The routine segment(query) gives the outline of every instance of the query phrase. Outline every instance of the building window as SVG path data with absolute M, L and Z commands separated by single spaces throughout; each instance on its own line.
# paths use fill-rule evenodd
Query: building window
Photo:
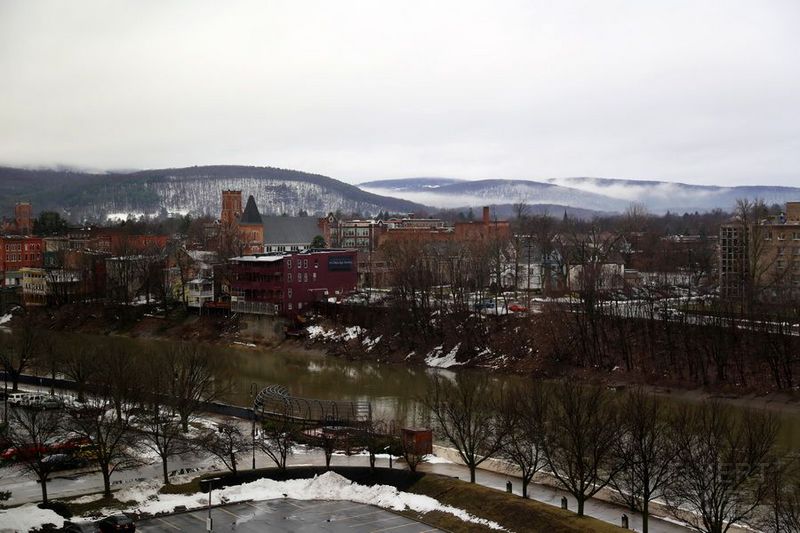
M 288 298 L 292 298 L 292 288 L 288 288 L 287 291 L 287 296 Z
M 313 281 L 316 281 L 317 275 L 315 271 L 313 274 Z
M 304 282 L 308 283 L 308 274 L 307 272 L 303 274 L 304 280 Z
M 291 269 L 292 267 L 292 261 L 293 260 L 289 259 L 287 261 L 287 269 Z
M 292 303 L 288 303 L 288 310 L 292 310 L 293 306 L 292 307 Z
M 291 283 L 292 281 L 292 274 L 290 271 L 287 275 L 287 282 Z
M 309 260 L 305 259 L 303 261 L 303 268 L 308 268 L 308 261 Z

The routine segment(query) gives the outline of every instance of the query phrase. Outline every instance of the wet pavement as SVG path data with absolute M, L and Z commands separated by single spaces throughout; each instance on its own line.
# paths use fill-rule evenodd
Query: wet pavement
M 211 513 L 213 531 L 234 531 L 242 533 L 268 532 L 300 532 L 407 533 L 437 532 L 441 530 L 373 506 L 344 501 L 303 501 L 285 499 L 243 503 L 212 508 Z M 198 533 L 207 531 L 208 509 L 145 520 L 137 523 L 137 531 L 148 532 L 181 531 Z

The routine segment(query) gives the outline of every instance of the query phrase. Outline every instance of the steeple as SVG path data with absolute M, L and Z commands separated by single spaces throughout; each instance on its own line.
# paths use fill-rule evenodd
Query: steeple
M 253 195 L 249 195 L 248 199 L 244 210 L 239 221 L 240 225 L 261 225 L 263 222 L 255 201 Z

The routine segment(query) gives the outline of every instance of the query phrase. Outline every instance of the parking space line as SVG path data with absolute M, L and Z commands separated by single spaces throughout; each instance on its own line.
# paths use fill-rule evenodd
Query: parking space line
M 371 530 L 371 533 L 376 533 L 388 531 L 402 528 L 410 526 L 417 526 L 420 524 L 416 522 L 410 522 L 409 520 L 409 522 L 402 524 L 381 529 L 373 530 Z
M 245 518 L 242 516 L 240 516 L 230 511 L 223 507 L 218 507 L 217 509 L 226 513 L 238 519 Z
M 180 531 L 182 529 L 181 528 L 161 518 L 157 518 L 158 521 L 163 523 L 167 525 L 172 528 L 176 529 Z
M 336 520 L 337 522 L 342 521 L 359 518 L 385 512 L 381 509 L 379 509 L 374 511 L 366 513 L 359 514 L 346 516 L 347 517 L 340 518 Z
M 350 526 L 348 526 L 352 528 L 357 527 L 366 527 L 372 525 L 378 524 L 381 522 L 385 522 L 398 519 L 404 519 L 404 517 L 397 515 L 392 515 L 387 517 L 373 520 Z
M 208 517 L 201 516 L 195 512 L 191 512 L 193 513 L 186 513 L 190 516 L 202 522 L 206 522 L 207 518 Z

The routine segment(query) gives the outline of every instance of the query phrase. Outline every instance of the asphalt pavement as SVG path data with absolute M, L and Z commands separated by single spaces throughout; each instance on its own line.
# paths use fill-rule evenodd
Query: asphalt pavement
M 345 501 L 303 501 L 283 499 L 243 503 L 212 508 L 211 513 L 213 531 L 235 531 L 241 533 L 281 532 L 292 533 L 312 532 L 359 533 L 413 533 L 436 532 L 440 530 L 391 512 L 372 506 Z M 150 532 L 180 531 L 190 533 L 207 532 L 208 509 L 145 520 L 137 522 L 137 531 Z

